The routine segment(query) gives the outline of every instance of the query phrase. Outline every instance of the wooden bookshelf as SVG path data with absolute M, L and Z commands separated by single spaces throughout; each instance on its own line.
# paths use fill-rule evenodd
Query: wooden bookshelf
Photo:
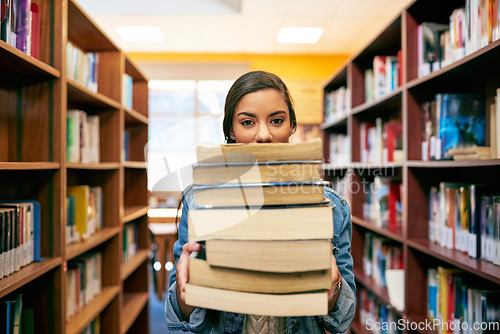
M 121 333 L 124 327 L 139 333 L 148 332 L 147 209 L 147 177 L 144 160 L 144 146 L 147 142 L 148 126 L 148 80 L 141 71 L 128 57 L 81 8 L 75 0 L 39 0 L 40 14 L 40 59 L 35 59 L 0 40 L 0 160 L 0 200 L 36 200 L 40 203 L 41 229 L 41 255 L 45 261 L 30 264 L 0 280 L 0 298 L 16 293 L 22 293 L 24 305 L 41 305 L 34 308 L 35 322 L 40 325 L 36 332 L 61 334 L 66 333 L 80 333 L 100 314 L 102 329 L 107 333 Z M 75 185 L 101 186 L 103 195 L 103 229 L 84 242 L 66 245 L 65 204 L 68 187 Z M 67 266 L 69 261 L 95 250 L 102 253 L 102 292 L 66 322 L 67 308 Z M 68 163 L 66 155 L 67 109 L 82 109 L 89 115 L 98 115 L 100 119 L 100 163 L 90 164 Z M 68 40 L 85 52 L 92 52 L 99 55 L 97 91 L 93 91 L 80 83 L 67 77 L 66 47 Z M 122 265 L 123 229 L 125 223 L 137 224 L 139 238 L 137 247 L 138 254 Z M 133 107 L 127 110 L 122 104 L 122 77 L 125 72 L 133 77 Z M 122 162 L 123 135 L 126 128 L 130 131 L 129 162 Z
M 363 217 L 364 194 L 349 194 L 353 228 L 351 253 L 355 263 L 356 282 L 370 291 L 385 303 L 389 304 L 386 291 L 382 291 L 360 271 L 363 258 L 364 234 L 372 232 L 401 244 L 405 274 L 405 311 L 399 315 L 413 322 L 420 322 L 426 320 L 427 296 L 427 271 L 430 267 L 443 266 L 458 268 L 471 275 L 486 286 L 500 287 L 500 267 L 486 261 L 473 259 L 461 252 L 444 248 L 428 240 L 428 221 L 429 189 L 441 182 L 462 182 L 474 184 L 496 184 L 500 186 L 500 182 L 493 176 L 498 174 L 500 159 L 473 161 L 421 161 L 421 103 L 432 100 L 438 93 L 471 93 L 484 95 L 487 107 L 494 102 L 495 90 L 500 87 L 500 68 L 496 66 L 500 57 L 500 41 L 496 41 L 461 59 L 422 78 L 418 78 L 417 27 L 424 22 L 449 23 L 449 17 L 454 9 L 461 7 L 460 3 L 446 2 L 437 8 L 432 0 L 414 0 L 382 29 L 380 33 L 351 57 L 322 84 L 325 96 L 343 86 L 351 90 L 351 109 L 345 118 L 322 123 L 321 127 L 323 131 L 325 163 L 323 167 L 325 178 L 333 180 L 348 174 L 347 186 L 370 179 L 377 168 L 381 170 L 394 167 L 394 173 L 403 183 L 401 196 L 402 204 L 402 228 L 397 230 L 376 227 L 373 223 Z M 397 119 L 402 121 L 404 161 L 396 163 L 368 164 L 361 163 L 361 122 L 374 122 L 377 117 L 383 120 Z M 402 85 L 381 98 L 370 102 L 365 102 L 365 71 L 373 66 L 373 58 L 377 56 L 396 55 L 400 49 L 402 53 L 403 75 Z M 329 139 L 331 134 L 347 134 L 351 141 L 351 163 L 338 165 L 329 158 Z M 350 329 L 355 333 L 367 332 L 360 324 L 358 315 Z M 427 331 L 407 331 L 408 333 L 435 334 Z M 489 135 L 489 117 L 487 112 L 486 136 Z

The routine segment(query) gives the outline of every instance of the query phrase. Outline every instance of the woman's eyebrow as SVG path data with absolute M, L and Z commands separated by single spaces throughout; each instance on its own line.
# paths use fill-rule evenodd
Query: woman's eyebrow
M 275 112 L 274 112 L 269 115 L 271 117 L 279 114 L 286 113 L 284 110 L 280 110 Z
M 241 112 L 237 114 L 237 116 L 244 115 L 251 117 L 256 117 L 256 115 L 248 112 Z

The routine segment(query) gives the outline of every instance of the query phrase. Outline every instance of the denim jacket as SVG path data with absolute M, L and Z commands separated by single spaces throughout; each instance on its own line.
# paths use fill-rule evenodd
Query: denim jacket
M 331 241 L 333 246 L 333 253 L 336 259 L 338 268 L 342 277 L 342 287 L 334 311 L 324 316 L 304 317 L 288 317 L 287 322 L 288 333 L 325 333 L 325 329 L 332 334 L 345 332 L 354 319 L 356 304 L 355 287 L 353 269 L 353 260 L 350 253 L 352 232 L 351 217 L 349 206 L 345 199 L 332 189 L 325 187 L 324 196 L 329 202 L 333 211 L 334 236 Z M 177 330 L 190 331 L 194 333 L 226 334 L 233 333 L 241 333 L 245 315 L 226 312 L 217 312 L 219 319 L 217 326 L 207 320 L 207 309 L 196 308 L 191 314 L 189 322 L 183 321 L 178 303 L 176 289 L 176 266 L 171 272 L 167 301 L 165 305 L 165 314 L 169 330 Z M 174 245 L 174 256 L 176 264 L 181 254 L 183 245 L 188 242 L 187 221 L 189 209 L 194 207 L 194 196 L 192 191 L 188 191 L 183 202 L 182 218 L 180 222 L 178 239 Z

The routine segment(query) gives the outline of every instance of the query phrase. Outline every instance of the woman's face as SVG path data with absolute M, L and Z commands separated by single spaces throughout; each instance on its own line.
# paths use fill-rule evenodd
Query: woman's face
M 290 123 L 289 110 L 282 93 L 272 88 L 268 88 L 244 95 L 236 106 L 233 117 L 232 124 L 231 138 L 238 143 L 288 143 L 292 130 Z

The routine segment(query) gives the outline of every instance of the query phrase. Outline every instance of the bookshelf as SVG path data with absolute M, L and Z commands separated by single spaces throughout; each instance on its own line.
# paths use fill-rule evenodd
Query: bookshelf
M 18 293 L 23 293 L 23 305 L 33 308 L 36 333 L 80 333 L 100 314 L 101 327 L 108 333 L 148 332 L 147 209 L 147 178 L 144 155 L 148 128 L 148 80 L 125 53 L 116 46 L 74 0 L 37 0 L 40 10 L 40 59 L 29 56 L 0 40 L 0 169 L 0 200 L 35 199 L 41 204 L 41 255 L 45 261 L 35 262 L 0 280 L 0 298 L 9 298 Z M 65 206 L 67 187 L 81 184 L 101 187 L 103 196 L 103 228 L 84 242 L 66 245 Z M 66 109 L 78 109 L 100 117 L 100 162 L 90 164 L 68 163 L 66 157 Z M 67 318 L 67 278 L 68 262 L 94 251 L 101 251 L 102 288 L 100 293 L 74 315 Z M 97 92 L 66 76 L 67 41 L 86 52 L 99 54 Z M 126 262 L 122 261 L 124 228 L 126 224 L 135 224 L 137 231 L 137 252 Z M 122 76 L 124 72 L 133 77 L 133 108 L 129 109 L 122 104 Z M 129 133 L 129 161 L 123 160 L 124 134 L 127 129 Z
M 449 17 L 453 10 L 465 6 L 465 1 L 444 2 L 437 7 L 431 0 L 414 0 L 371 41 L 362 49 L 353 55 L 323 83 L 324 97 L 343 86 L 351 90 L 351 107 L 344 118 L 325 121 L 321 126 L 323 131 L 325 163 L 323 167 L 325 177 L 333 181 L 349 176 L 345 181 L 348 187 L 367 179 L 378 170 L 380 175 L 398 176 L 403 184 L 401 196 L 402 206 L 402 227 L 397 230 L 379 227 L 363 216 L 363 194 L 351 189 L 345 192 L 351 206 L 353 232 L 351 253 L 354 259 L 354 269 L 358 286 L 362 287 L 390 306 L 386 288 L 379 288 L 363 271 L 364 234 L 369 232 L 389 239 L 402 246 L 405 274 L 405 309 L 398 314 L 404 319 L 414 322 L 424 322 L 427 317 L 427 269 L 437 266 L 443 266 L 460 269 L 471 275 L 479 284 L 496 289 L 500 288 L 500 267 L 484 260 L 476 260 L 456 250 L 446 249 L 428 239 L 429 189 L 441 182 L 462 182 L 478 184 L 500 184 L 496 177 L 500 168 L 500 159 L 469 161 L 421 161 L 421 103 L 432 100 L 437 93 L 474 93 L 484 95 L 487 107 L 493 103 L 496 89 L 500 87 L 500 69 L 497 65 L 500 54 L 500 41 L 495 41 L 463 58 L 424 77 L 418 78 L 417 26 L 424 22 L 433 22 L 449 24 Z M 385 121 L 396 118 L 402 121 L 404 161 L 370 164 L 361 162 L 361 122 L 373 122 L 379 117 Z M 402 85 L 381 98 L 365 103 L 365 71 L 373 65 L 373 57 L 380 55 L 395 55 L 402 50 L 403 76 Z M 331 134 L 346 134 L 350 137 L 352 162 L 348 164 L 337 164 L 330 160 L 330 138 Z M 351 333 L 369 333 L 360 322 L 360 315 L 357 309 L 355 321 L 350 329 Z M 406 333 L 437 333 L 433 331 L 407 330 Z M 488 115 L 486 129 L 490 128 Z

